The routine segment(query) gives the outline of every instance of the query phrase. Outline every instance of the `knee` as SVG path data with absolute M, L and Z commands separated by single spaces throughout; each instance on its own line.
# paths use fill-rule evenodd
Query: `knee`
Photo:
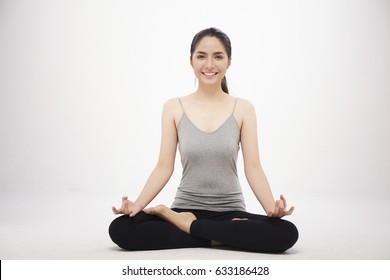
M 127 249 L 125 244 L 126 242 L 125 233 L 128 222 L 129 217 L 125 215 L 120 217 L 119 217 L 112 221 L 109 227 L 109 235 L 112 241 L 116 244 L 121 248 L 123 249 Z
M 297 241 L 299 237 L 299 233 L 297 228 L 292 222 L 284 220 L 280 220 L 283 221 L 283 224 L 280 237 L 280 247 L 278 248 L 278 252 L 282 253 L 294 246 Z
M 141 244 L 145 238 L 143 238 L 145 231 L 140 228 L 142 228 L 141 224 L 145 223 L 143 222 L 153 221 L 157 219 L 155 216 L 151 216 L 142 212 L 133 217 L 129 217 L 128 215 L 123 215 L 119 217 L 112 221 L 109 227 L 109 233 L 111 240 L 121 248 L 127 250 L 139 250 L 145 245 Z

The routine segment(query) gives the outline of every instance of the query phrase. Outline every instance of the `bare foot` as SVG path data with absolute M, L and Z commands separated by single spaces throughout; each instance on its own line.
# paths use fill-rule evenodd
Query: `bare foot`
M 177 227 L 181 230 L 189 234 L 190 234 L 190 227 L 193 221 L 197 219 L 195 215 L 193 213 L 189 212 L 176 212 L 164 205 L 158 205 L 158 206 L 146 209 L 144 209 L 144 212 L 148 214 L 156 215 L 167 221 L 171 223 Z
M 218 241 L 212 240 L 211 245 L 211 247 L 218 247 L 223 245 L 224 244 Z

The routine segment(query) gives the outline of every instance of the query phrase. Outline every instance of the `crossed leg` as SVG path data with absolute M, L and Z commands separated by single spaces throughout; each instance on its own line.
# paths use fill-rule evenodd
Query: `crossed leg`
M 291 222 L 277 218 L 270 218 L 266 216 L 253 214 L 244 212 L 231 213 L 229 217 L 222 220 L 198 219 L 192 212 L 177 212 L 163 205 L 159 205 L 145 211 L 146 213 L 156 215 L 167 221 L 181 230 L 187 233 L 200 238 L 211 240 L 211 246 L 215 246 L 226 245 L 250 251 L 279 253 L 285 251 L 293 246 L 296 242 L 298 238 L 298 230 Z
M 162 205 L 147 209 L 133 217 L 126 215 L 119 217 L 112 222 L 109 229 L 111 238 L 118 246 L 127 250 L 148 250 L 201 247 L 209 247 L 223 245 L 231 246 L 242 250 L 260 252 L 271 252 L 276 253 L 283 252 L 293 246 L 298 238 L 298 232 L 295 226 L 290 222 L 280 219 L 238 211 L 225 214 L 215 213 L 218 216 L 205 216 L 201 214 L 199 219 L 191 212 L 185 210 L 177 212 L 165 206 Z M 195 210 L 197 216 L 199 211 Z

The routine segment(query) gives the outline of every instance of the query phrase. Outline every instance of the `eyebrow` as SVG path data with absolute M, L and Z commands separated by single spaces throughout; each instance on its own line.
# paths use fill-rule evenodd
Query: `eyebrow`
M 220 54 L 226 55 L 225 54 L 224 52 L 223 52 L 214 52 L 213 55 Z M 200 51 L 195 52 L 198 54 L 208 54 L 206 52 Z

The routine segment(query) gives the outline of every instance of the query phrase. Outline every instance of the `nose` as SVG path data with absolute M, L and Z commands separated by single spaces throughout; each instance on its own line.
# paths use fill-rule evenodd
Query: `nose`
M 212 69 L 214 65 L 214 62 L 212 58 L 209 58 L 207 61 L 206 66 L 208 69 Z

